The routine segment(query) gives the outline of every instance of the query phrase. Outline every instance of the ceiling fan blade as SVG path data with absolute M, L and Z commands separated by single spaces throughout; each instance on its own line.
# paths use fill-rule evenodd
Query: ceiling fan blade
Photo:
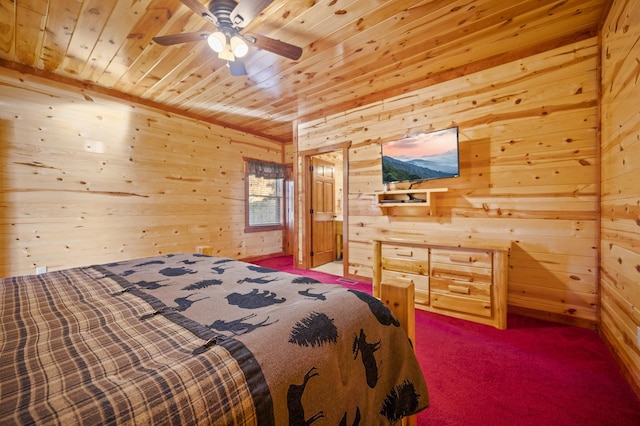
M 269 5 L 274 0 L 241 0 L 236 7 L 235 7 L 230 16 L 232 23 L 239 28 L 243 28 L 247 25 Z
M 261 35 L 253 33 L 249 33 L 244 36 L 250 42 L 258 48 L 268 51 L 293 60 L 298 60 L 301 56 L 303 52 L 302 48 L 285 42 Z
M 209 9 L 197 0 L 180 0 L 183 4 L 190 8 L 193 12 L 207 20 L 217 25 L 217 19 L 209 10 Z
M 228 61 L 229 69 L 230 67 L 230 72 L 232 76 L 238 76 L 247 75 L 246 69 L 244 63 L 239 59 L 238 59 L 234 61 Z
M 168 46 L 177 44 L 190 42 L 199 41 L 206 39 L 209 35 L 209 33 L 197 32 L 192 32 L 186 33 L 161 36 L 154 37 L 152 40 L 156 43 L 164 46 Z

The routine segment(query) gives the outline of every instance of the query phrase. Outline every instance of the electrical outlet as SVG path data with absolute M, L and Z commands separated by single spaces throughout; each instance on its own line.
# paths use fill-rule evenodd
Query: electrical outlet
M 47 266 L 36 266 L 36 274 L 42 274 L 47 272 Z

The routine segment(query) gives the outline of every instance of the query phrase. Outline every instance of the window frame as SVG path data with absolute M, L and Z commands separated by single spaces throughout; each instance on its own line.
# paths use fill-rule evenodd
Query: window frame
M 285 223 L 285 185 L 286 175 L 285 166 L 278 163 L 265 161 L 251 158 L 244 158 L 245 174 L 244 172 L 245 184 L 245 233 L 258 232 L 275 231 L 284 229 Z M 250 198 L 251 194 L 250 189 L 250 176 L 256 176 L 268 179 L 280 180 L 280 224 L 258 225 L 250 225 Z M 249 163 L 250 161 L 258 163 L 263 163 L 265 166 L 274 165 L 282 169 L 282 175 L 278 177 L 261 176 L 255 173 L 251 173 Z

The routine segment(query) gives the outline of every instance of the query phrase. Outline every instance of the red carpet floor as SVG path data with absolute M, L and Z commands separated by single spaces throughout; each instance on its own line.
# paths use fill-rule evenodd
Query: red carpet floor
M 416 352 L 429 387 L 430 407 L 418 415 L 418 425 L 485 426 L 538 426 L 558 425 L 595 426 L 640 426 L 640 402 L 621 374 L 614 360 L 596 332 L 509 314 L 507 330 L 498 330 L 491 327 L 416 310 Z M 318 272 L 292 268 L 292 257 L 282 256 L 255 262 L 263 266 L 314 278 L 325 283 L 335 283 L 371 293 L 370 285 Z

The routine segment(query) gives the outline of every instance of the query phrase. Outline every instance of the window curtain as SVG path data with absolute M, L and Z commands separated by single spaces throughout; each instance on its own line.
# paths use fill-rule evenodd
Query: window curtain
M 258 160 L 251 159 L 247 159 L 248 174 L 270 179 L 285 179 L 285 165 L 279 164 L 272 162 L 266 162 Z

